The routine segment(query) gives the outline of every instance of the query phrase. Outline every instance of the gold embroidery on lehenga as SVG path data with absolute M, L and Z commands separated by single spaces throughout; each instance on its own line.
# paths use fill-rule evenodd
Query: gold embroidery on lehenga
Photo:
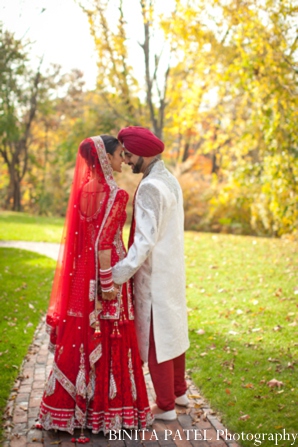
M 50 430 L 52 428 L 52 424 L 53 424 L 52 418 L 50 413 L 46 413 L 48 414 L 43 415 L 41 419 L 42 425 L 45 430 Z
M 67 431 L 70 433 L 73 433 L 75 426 L 75 420 L 73 416 L 68 419 L 66 427 L 67 427 Z
M 117 388 L 113 373 L 112 361 L 112 357 L 111 356 L 110 374 L 110 378 L 109 393 L 109 397 L 111 400 L 115 398 L 117 394 Z
M 54 361 L 52 369 L 54 374 L 56 378 L 66 391 L 70 394 L 73 399 L 75 399 L 76 393 L 75 387 L 71 381 L 66 377 L 58 367 Z
M 96 281 L 94 280 L 90 280 L 89 285 L 89 300 L 92 301 L 95 299 L 96 285 Z
M 129 320 L 133 320 L 134 318 L 134 310 L 133 297 L 131 287 L 131 283 L 129 279 L 126 284 L 127 295 L 127 299 L 128 315 Z
M 48 380 L 45 387 L 45 392 L 47 396 L 49 396 L 53 394 L 55 390 L 56 384 L 56 379 L 54 371 L 52 371 L 52 373 L 48 379 Z
M 83 428 L 85 424 L 85 422 L 86 416 L 84 412 L 76 405 L 75 410 L 75 417 L 76 419 Z
M 89 382 L 87 388 L 87 395 L 88 401 L 91 401 L 93 399 L 95 391 L 95 380 L 96 376 L 95 369 L 93 366 L 90 370 L 89 375 Z
M 95 310 L 91 312 L 90 311 L 89 318 L 89 322 L 90 326 L 93 326 L 95 324 L 96 320 L 96 314 Z
M 109 430 L 121 430 L 122 426 L 122 419 L 120 415 L 118 414 L 116 414 L 111 420 Z
M 76 381 L 76 394 L 84 398 L 86 397 L 87 388 L 86 383 L 85 358 L 84 360 L 85 353 L 84 355 L 84 347 L 82 343 L 80 349 L 81 354 L 80 359 L 80 363 L 79 370 Z
M 110 188 L 110 192 L 104 216 L 102 221 L 101 226 L 96 237 L 94 250 L 95 262 L 95 297 L 97 297 L 98 291 L 98 249 L 99 239 L 107 219 L 113 206 L 118 189 L 119 189 L 113 177 L 113 171 L 111 166 L 106 155 L 105 147 L 102 139 L 100 136 L 91 137 L 94 143 L 97 153 L 98 157 L 105 179 Z
M 126 254 L 126 253 L 123 246 L 121 234 L 121 230 L 118 226 L 117 232 L 116 230 L 115 238 L 113 242 L 113 246 L 114 245 L 119 258 L 119 261 L 123 260 Z
M 137 396 L 136 386 L 134 376 L 132 362 L 131 353 L 131 349 L 129 349 L 128 354 L 128 366 L 130 379 L 131 385 L 131 391 L 133 399 L 136 400 Z
M 101 343 L 90 353 L 89 358 L 89 360 L 92 368 L 99 359 L 102 355 L 102 347 Z

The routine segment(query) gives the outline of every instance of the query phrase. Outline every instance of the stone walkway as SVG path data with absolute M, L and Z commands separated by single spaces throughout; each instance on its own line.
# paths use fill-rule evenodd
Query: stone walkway
M 59 249 L 60 244 L 56 243 L 39 242 L 19 241 L 0 241 L 0 247 L 6 247 L 17 248 L 32 251 L 42 255 L 44 255 L 57 261 L 58 257 Z
M 43 320 L 36 330 L 34 340 L 23 363 L 21 372 L 13 388 L 6 410 L 6 439 L 2 445 L 6 447 L 50 447 L 55 444 L 64 447 L 71 447 L 76 445 L 70 441 L 72 436 L 65 432 L 45 431 L 35 429 L 35 424 L 46 379 L 50 371 L 53 359 L 47 348 L 48 342 L 48 336 L 45 331 L 45 325 Z M 177 420 L 169 422 L 155 421 L 151 429 L 146 432 L 137 432 L 128 430 L 120 433 L 117 437 L 100 434 L 94 435 L 86 429 L 86 436 L 90 436 L 90 441 L 87 445 L 91 447 L 216 447 L 239 447 L 206 402 L 190 379 L 188 393 L 190 404 L 188 408 L 176 406 Z M 0 245 L 25 249 L 57 259 L 59 244 L 20 242 L 4 242 L 0 241 Z M 144 371 L 150 403 L 154 403 L 155 396 L 151 380 L 148 371 Z M 75 437 L 79 438 L 79 432 L 75 432 Z

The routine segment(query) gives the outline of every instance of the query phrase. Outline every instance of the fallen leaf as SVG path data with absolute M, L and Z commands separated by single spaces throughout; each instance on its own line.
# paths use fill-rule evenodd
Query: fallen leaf
M 248 415 L 244 415 L 240 417 L 239 420 L 246 420 L 250 419 L 250 416 Z
M 204 329 L 200 329 L 195 332 L 199 335 L 204 335 L 205 333 Z
M 268 360 L 269 362 L 276 363 L 280 363 L 282 362 L 278 359 L 273 358 L 269 357 Z
M 203 404 L 201 403 L 195 403 L 194 406 L 194 408 L 201 408 Z
M 284 385 L 283 382 L 279 381 L 274 378 L 267 382 L 267 385 L 270 387 L 277 387 L 279 388 Z
M 188 398 L 193 399 L 199 399 L 202 397 L 198 394 L 188 394 L 188 396 L 187 394 Z
M 192 425 L 196 425 L 197 422 L 200 422 L 200 417 L 198 418 L 193 419 L 192 424 Z

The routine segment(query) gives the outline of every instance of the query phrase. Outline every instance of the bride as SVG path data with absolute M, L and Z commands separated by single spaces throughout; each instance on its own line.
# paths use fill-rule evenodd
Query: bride
M 132 429 L 144 428 L 152 423 L 152 419 L 138 349 L 134 324 L 134 299 L 130 282 L 124 283 L 119 290 L 113 285 L 111 268 L 126 255 L 122 237 L 122 232 L 126 217 L 127 192 L 118 188 L 113 177 L 113 171 L 121 172 L 122 156 L 122 147 L 115 137 L 104 135 L 85 139 L 79 146 L 70 198 L 46 321 L 50 340 L 49 348 L 54 352 L 54 362 L 45 389 L 40 408 L 39 428 L 64 430 L 72 434 L 75 428 L 90 428 L 94 434 L 102 431 L 106 434 L 109 430 Z M 86 442 L 83 433 L 80 440 Z

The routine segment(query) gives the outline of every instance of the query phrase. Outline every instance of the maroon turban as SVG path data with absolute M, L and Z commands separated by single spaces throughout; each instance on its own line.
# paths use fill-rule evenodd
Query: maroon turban
M 137 126 L 130 126 L 120 130 L 118 135 L 118 139 L 123 145 L 127 150 L 133 154 L 138 155 L 144 157 L 150 157 L 155 156 L 163 152 L 164 148 L 164 143 L 158 138 L 149 130 L 145 128 Z

